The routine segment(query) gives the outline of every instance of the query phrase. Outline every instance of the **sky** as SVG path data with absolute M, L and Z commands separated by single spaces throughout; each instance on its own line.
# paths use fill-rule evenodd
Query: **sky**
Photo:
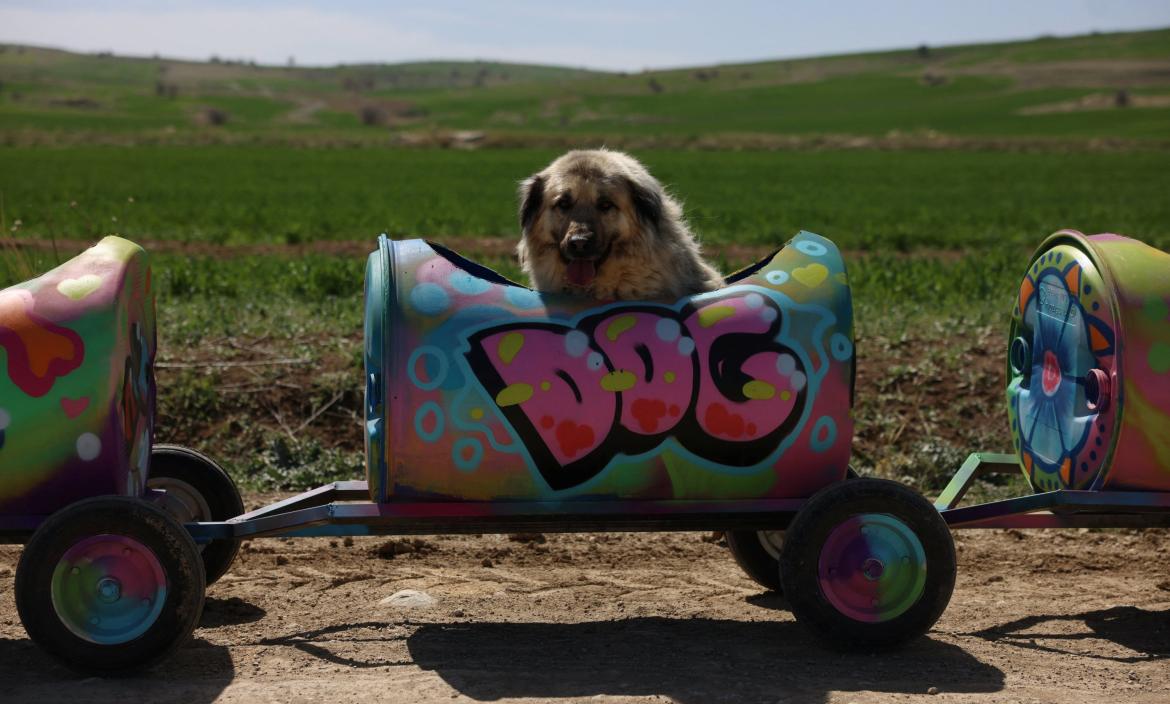
M 212 56 L 284 65 L 292 56 L 299 65 L 450 59 L 499 60 L 630 71 L 929 45 L 939 45 L 1170 26 L 1170 0 L 770 0 L 676 0 L 672 2 L 638 2 L 634 0 L 525 0 L 495 2 L 319 0 L 0 0 L 0 43 L 19 43 L 86 51 L 205 60 Z

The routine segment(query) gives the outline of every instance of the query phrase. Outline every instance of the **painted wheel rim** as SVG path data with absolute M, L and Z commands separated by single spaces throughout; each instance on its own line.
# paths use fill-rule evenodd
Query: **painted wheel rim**
M 757 536 L 760 543 L 767 554 L 774 559 L 779 559 L 783 545 L 784 531 L 758 531 Z
M 848 518 L 833 529 L 822 547 L 818 567 L 819 586 L 826 599 L 842 614 L 854 620 L 864 622 L 881 622 L 893 619 L 904 613 L 915 604 L 924 592 L 927 566 L 925 552 L 920 541 L 912 529 L 900 520 L 885 514 L 861 514 Z
M 54 571 L 51 586 L 52 604 L 59 619 L 76 637 L 100 645 L 114 645 L 128 642 L 142 635 L 154 624 L 162 610 L 167 592 L 165 573 L 155 553 L 143 543 L 123 535 L 102 534 L 84 539 L 70 547 L 60 559 Z

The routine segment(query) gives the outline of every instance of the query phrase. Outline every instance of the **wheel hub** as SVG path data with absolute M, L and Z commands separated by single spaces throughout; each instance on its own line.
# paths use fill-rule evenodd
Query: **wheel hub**
M 826 599 L 841 613 L 857 621 L 868 622 L 888 621 L 902 614 L 917 602 L 925 590 L 926 568 L 925 550 L 911 527 L 895 517 L 885 514 L 861 514 L 850 517 L 834 527 L 822 547 L 818 565 L 819 584 Z
M 51 584 L 51 596 L 54 609 L 63 624 L 78 637 L 95 644 L 112 645 L 129 642 L 145 633 L 158 618 L 166 599 L 167 584 L 163 568 L 154 552 L 138 540 L 125 535 L 103 534 L 86 538 L 72 545 L 61 557 L 54 571 Z
M 872 581 L 880 579 L 885 569 L 884 564 L 879 560 L 875 558 L 869 558 L 864 563 L 862 567 L 862 572 L 866 578 Z
M 117 601 L 121 595 L 121 583 L 117 578 L 111 577 L 106 577 L 99 580 L 97 584 L 97 590 L 99 599 L 103 602 L 109 604 Z

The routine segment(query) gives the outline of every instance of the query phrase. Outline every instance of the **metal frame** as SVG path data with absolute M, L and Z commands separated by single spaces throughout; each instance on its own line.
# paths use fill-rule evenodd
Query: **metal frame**
M 186 526 L 197 542 L 272 536 L 293 537 L 478 533 L 530 531 L 549 532 L 749 530 L 783 530 L 808 499 L 702 501 L 704 500 L 487 502 L 413 501 L 371 502 L 367 481 L 343 481 L 325 485 L 222 522 L 191 523 Z M 1016 455 L 977 453 L 970 455 L 933 504 L 951 529 L 986 528 L 1051 528 L 1170 527 L 1170 492 L 1056 490 L 968 506 L 958 506 L 975 480 L 993 474 L 1016 474 L 1020 472 Z M 0 542 L 25 542 L 46 516 L 6 516 L 0 523 Z
M 1020 470 L 1016 455 L 984 453 L 973 453 L 964 463 L 935 502 L 935 507 L 951 528 L 1049 528 L 1170 527 L 1170 492 L 1154 492 L 1061 490 L 1033 494 L 963 507 L 958 506 L 970 486 L 976 479 L 993 474 L 1018 474 Z
M 192 523 L 186 526 L 198 543 L 221 539 L 282 536 L 287 537 L 477 533 L 528 531 L 555 532 L 638 531 L 686 531 L 740 529 L 784 529 L 806 499 L 702 501 L 680 500 L 658 501 L 470 502 L 422 501 L 371 503 L 366 481 L 347 481 L 326 485 L 223 522 Z
M 676 531 L 785 528 L 807 499 L 734 501 L 663 501 L 467 502 L 421 501 L 371 503 L 366 481 L 347 481 L 326 485 L 226 521 L 189 524 L 188 528 L 198 542 L 222 539 L 280 536 L 287 537 L 513 532 L 529 530 L 547 532 L 638 531 Z M 951 528 L 1170 527 L 1170 493 L 1060 490 L 963 507 L 958 506 L 975 480 L 991 474 L 1018 474 L 1019 468 L 1015 455 L 977 453 L 970 455 L 933 505 Z

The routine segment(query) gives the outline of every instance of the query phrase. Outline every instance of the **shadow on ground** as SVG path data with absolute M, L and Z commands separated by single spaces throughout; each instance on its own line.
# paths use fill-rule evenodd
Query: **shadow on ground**
M 1026 649 L 1065 654 L 1123 663 L 1145 662 L 1154 659 L 1170 659 L 1170 610 L 1151 611 L 1131 606 L 1118 606 L 1107 609 L 1069 615 L 1043 615 L 1026 617 L 970 634 L 994 642 Z M 1092 639 L 1105 640 L 1134 652 L 1130 655 L 1103 652 L 1099 653 L 1061 647 L 1061 643 L 1082 643 Z M 1082 624 L 1084 628 L 1071 632 L 1053 631 L 1044 627 L 1057 624 Z
M 358 668 L 414 664 L 434 672 L 460 693 L 477 700 L 538 697 L 557 698 L 664 695 L 680 702 L 758 701 L 824 702 L 832 691 L 871 691 L 924 694 L 933 686 L 944 692 L 995 692 L 1004 688 L 1003 672 L 972 657 L 958 647 L 925 637 L 906 648 L 878 655 L 840 654 L 815 647 L 801 627 L 788 623 L 654 617 L 572 624 L 548 623 L 471 623 L 418 625 L 405 635 L 401 624 L 370 622 L 336 626 L 262 641 L 264 645 L 286 645 L 335 664 Z M 334 648 L 336 641 L 382 642 L 372 652 L 398 651 L 390 644 L 405 639 L 409 661 L 358 658 Z
M 233 662 L 226 647 L 212 645 L 198 637 L 151 670 L 131 676 L 116 678 L 88 678 L 64 668 L 27 638 L 18 640 L 0 638 L 0 681 L 5 692 L 0 701 L 26 702 L 31 701 L 64 701 L 94 703 L 126 704 L 130 702 L 147 702 L 165 704 L 200 704 L 214 702 L 235 677 Z
M 8 701 L 7 696 L 12 695 L 11 701 L 62 701 L 125 704 L 129 702 L 151 702 L 183 704 L 201 704 L 215 701 L 235 677 L 235 669 L 227 647 L 213 645 L 198 636 L 180 648 L 175 654 L 145 672 L 114 678 L 95 678 L 76 674 L 60 665 L 29 639 L 0 639 L 0 682 L 6 693 L 0 696 L 0 701 Z M 223 599 L 207 597 L 199 627 L 213 628 L 255 621 L 266 615 L 264 610 L 238 598 Z
M 251 623 L 262 619 L 267 613 L 264 609 L 238 597 L 230 597 L 225 599 L 207 596 L 199 625 L 202 628 L 216 628 Z

